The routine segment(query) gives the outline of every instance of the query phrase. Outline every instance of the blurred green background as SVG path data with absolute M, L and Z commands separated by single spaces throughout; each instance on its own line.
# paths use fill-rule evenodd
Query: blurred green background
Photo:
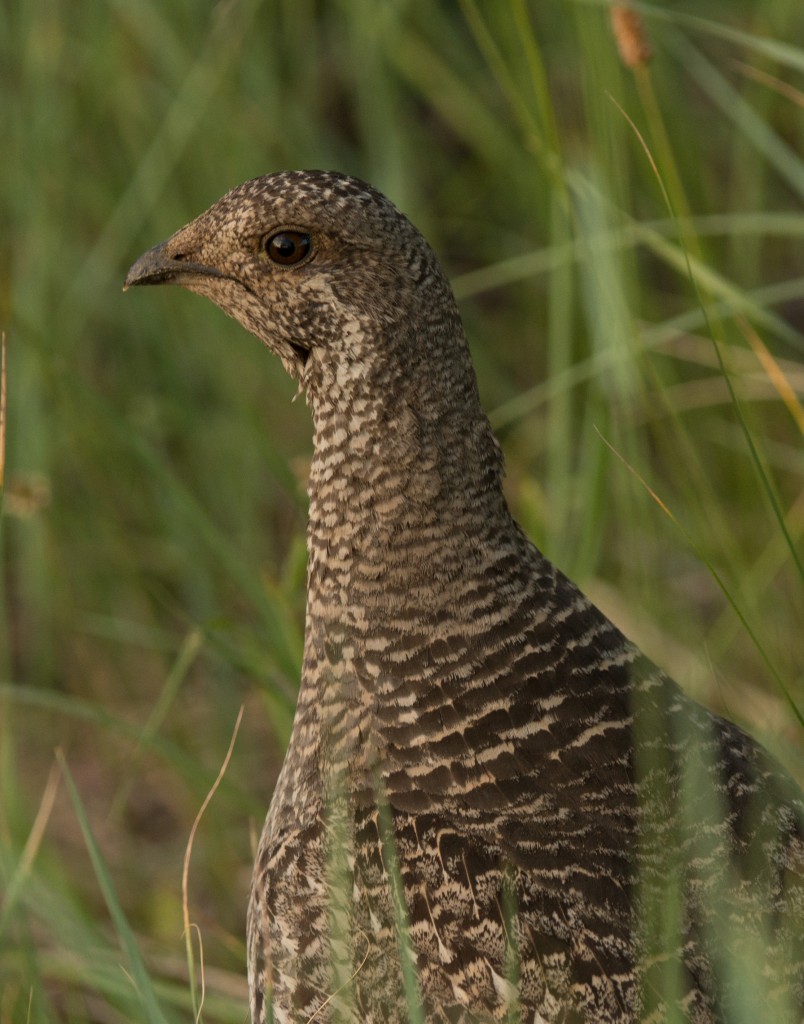
M 178 289 L 120 291 L 128 264 L 241 181 L 280 167 L 331 167 L 369 179 L 410 215 L 440 253 L 460 299 L 487 408 L 506 452 L 510 501 L 525 529 L 620 625 L 699 699 L 751 730 L 801 779 L 803 690 L 804 378 L 804 9 L 799 0 L 703 0 L 639 6 L 654 58 L 631 69 L 620 58 L 609 5 L 579 0 L 464 2 L 254 0 L 150 2 L 146 0 L 13 0 L 0 6 L 1 173 L 0 322 L 8 337 L 7 443 L 0 574 L 0 1022 L 191 1021 L 200 986 L 197 948 L 194 981 L 182 934 L 181 873 L 191 825 L 225 758 L 239 707 L 247 709 L 226 776 L 200 821 L 189 871 L 189 914 L 204 939 L 205 1021 L 244 1021 L 245 906 L 252 854 L 291 723 L 303 628 L 305 476 L 310 450 L 309 414 L 276 360 L 211 305 Z

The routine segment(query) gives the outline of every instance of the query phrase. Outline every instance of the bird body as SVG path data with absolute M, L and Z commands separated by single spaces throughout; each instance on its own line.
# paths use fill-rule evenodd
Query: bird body
M 434 253 L 409 221 L 371 186 L 333 172 L 281 172 L 242 185 L 132 266 L 126 284 L 176 282 L 207 296 L 259 337 L 302 384 L 313 414 L 314 450 L 309 482 L 307 610 L 302 678 L 292 735 L 259 845 L 249 912 L 249 968 L 253 1021 L 593 1022 L 597 1024 L 675 1020 L 709 1024 L 764 1019 L 793 1022 L 804 1015 L 804 799 L 786 773 L 746 733 L 691 701 L 529 542 L 511 516 L 502 493 L 502 456 L 481 407 L 460 315 Z

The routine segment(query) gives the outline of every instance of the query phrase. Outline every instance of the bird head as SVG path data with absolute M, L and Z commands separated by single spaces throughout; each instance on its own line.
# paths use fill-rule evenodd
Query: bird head
M 384 196 L 362 181 L 331 171 L 285 171 L 254 179 L 233 189 L 193 221 L 139 258 L 130 269 L 124 286 L 175 283 L 207 297 L 259 338 L 281 359 L 286 369 L 309 389 L 370 372 L 371 366 L 391 354 L 376 339 L 407 338 L 412 345 L 411 331 L 394 329 L 418 320 L 420 312 L 433 307 L 433 289 L 439 292 L 440 306 L 449 290 L 432 250 L 411 223 Z

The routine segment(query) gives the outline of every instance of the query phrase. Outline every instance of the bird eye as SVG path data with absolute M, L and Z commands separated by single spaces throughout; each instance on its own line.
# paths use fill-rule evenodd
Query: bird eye
M 289 231 L 283 231 L 267 237 L 262 244 L 267 255 L 273 262 L 283 265 L 291 265 L 299 263 L 310 251 L 312 243 L 310 235 L 301 232 Z

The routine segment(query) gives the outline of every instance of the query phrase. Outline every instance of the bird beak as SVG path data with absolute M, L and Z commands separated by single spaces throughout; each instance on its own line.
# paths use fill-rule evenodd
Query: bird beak
M 124 292 L 133 286 L 169 283 L 184 283 L 182 279 L 189 277 L 225 277 L 221 272 L 204 264 L 193 262 L 182 255 L 178 257 L 170 255 L 168 248 L 172 238 L 145 252 L 130 268 L 126 277 L 123 288 Z

